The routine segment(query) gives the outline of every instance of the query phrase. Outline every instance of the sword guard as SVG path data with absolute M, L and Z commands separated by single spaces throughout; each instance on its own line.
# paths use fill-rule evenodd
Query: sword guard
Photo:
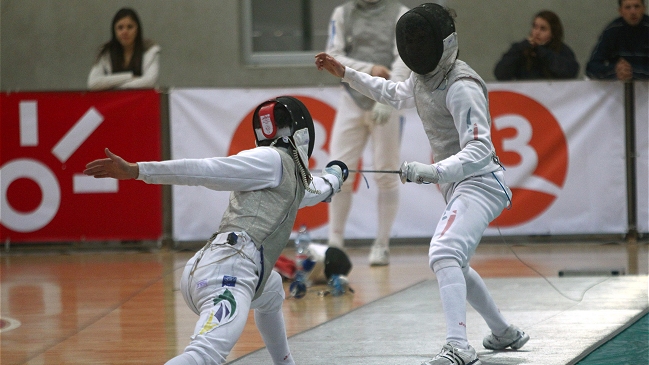
M 349 174 L 349 170 L 347 166 L 344 162 L 337 160 L 333 160 L 326 165 L 326 167 L 337 166 L 342 170 L 342 174 L 343 182 L 347 179 Z

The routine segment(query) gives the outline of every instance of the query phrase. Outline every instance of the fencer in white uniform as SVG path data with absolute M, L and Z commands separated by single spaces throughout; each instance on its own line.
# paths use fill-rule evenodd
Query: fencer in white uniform
M 329 34 L 326 51 L 344 65 L 359 71 L 397 81 L 404 81 L 411 72 L 400 58 L 396 46 L 394 29 L 397 19 L 409 9 L 395 0 L 350 0 L 334 9 L 329 24 Z M 340 95 L 329 146 L 331 159 L 344 161 L 351 169 L 356 169 L 366 145 L 371 144 L 373 170 L 397 170 L 400 163 L 400 114 L 391 106 L 375 102 L 343 83 L 344 92 Z M 370 265 L 389 265 L 389 245 L 391 232 L 398 209 L 399 182 L 394 174 L 372 174 L 377 188 L 377 224 L 376 235 L 369 254 Z M 346 224 L 352 204 L 353 184 L 345 184 L 341 192 L 334 197 L 329 207 L 329 232 L 328 245 L 343 248 Z M 355 173 L 351 173 L 351 181 L 355 180 Z
M 480 76 L 464 62 L 457 59 L 458 45 L 453 17 L 447 8 L 430 3 L 415 7 L 400 18 L 396 27 L 397 46 L 402 59 L 413 72 L 405 82 L 395 82 L 361 73 L 344 66 L 329 55 L 323 53 L 316 55 L 316 65 L 320 70 L 325 69 L 365 95 L 399 109 L 416 107 L 432 149 L 434 163 L 404 162 L 400 169 L 403 182 L 430 183 L 439 185 L 447 205 L 431 240 L 429 252 L 429 264 L 437 278 L 446 321 L 447 333 L 446 343 L 435 357 L 423 364 L 438 365 L 481 365 L 474 348 L 468 344 L 466 332 L 466 301 L 485 319 L 492 332 L 483 340 L 483 346 L 489 349 L 520 348 L 528 341 L 529 336 L 506 320 L 500 312 L 478 273 L 470 267 L 470 261 L 486 228 L 511 202 L 511 192 L 505 183 L 503 169 L 496 156 L 490 133 L 491 123 L 486 85 Z
M 271 269 L 287 243 L 299 208 L 329 200 L 343 184 L 342 162 L 329 163 L 321 176 L 312 176 L 305 167 L 313 149 L 315 136 L 312 119 L 307 109 L 298 99 L 284 96 L 260 104 L 253 116 L 253 126 L 258 147 L 229 157 L 129 163 L 106 150 L 109 158 L 89 162 L 84 173 L 94 177 L 136 178 L 147 183 L 199 186 L 222 191 L 232 191 L 228 207 L 224 213 L 218 230 L 208 241 L 206 245 L 187 262 L 182 275 L 180 288 L 187 305 L 199 316 L 191 341 L 182 353 L 167 362 L 167 364 L 222 364 L 241 335 L 248 317 L 249 310 L 254 309 L 255 322 L 274 364 L 295 364 L 288 345 L 283 315 L 281 309 L 285 294 L 280 275 Z

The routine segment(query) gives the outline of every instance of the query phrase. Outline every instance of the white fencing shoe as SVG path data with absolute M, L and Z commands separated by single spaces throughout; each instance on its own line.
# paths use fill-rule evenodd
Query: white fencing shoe
M 483 363 L 478 358 L 475 349 L 469 345 L 469 348 L 465 350 L 455 347 L 450 343 L 445 344 L 440 351 L 434 358 L 423 363 L 420 365 L 480 365 Z
M 369 260 L 370 266 L 385 266 L 389 264 L 389 247 L 380 245 L 373 244 L 369 256 Z
M 483 340 L 483 345 L 486 349 L 497 350 L 501 350 L 509 347 L 515 350 L 517 350 L 524 346 L 529 339 L 529 335 L 528 335 L 517 327 L 511 324 L 507 329 L 504 335 L 500 336 L 497 336 L 492 333 L 486 336 Z

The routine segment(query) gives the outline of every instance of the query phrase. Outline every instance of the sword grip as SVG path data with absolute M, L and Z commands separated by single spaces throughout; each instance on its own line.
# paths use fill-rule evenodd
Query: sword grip
M 342 174 L 343 182 L 347 179 L 349 174 L 349 170 L 347 166 L 344 162 L 337 160 L 333 160 L 326 165 L 326 167 L 337 166 L 342 170 Z

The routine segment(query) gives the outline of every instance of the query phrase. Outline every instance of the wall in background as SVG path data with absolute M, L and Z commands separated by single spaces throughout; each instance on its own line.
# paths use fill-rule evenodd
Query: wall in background
M 90 0 L 0 0 L 0 91 L 51 90 L 82 90 L 86 88 L 87 76 L 100 45 L 109 39 L 111 18 L 123 6 L 135 7 L 141 18 L 144 36 L 154 40 L 162 46 L 160 86 L 164 88 L 183 87 L 269 87 L 335 85 L 338 80 L 316 70 L 312 64 L 297 66 L 280 65 L 250 66 L 243 62 L 241 31 L 243 4 L 238 0 L 126 0 L 122 1 Z M 618 15 L 616 0 L 449 0 L 441 2 L 456 10 L 458 16 L 456 20 L 460 44 L 460 58 L 467 62 L 487 81 L 493 81 L 493 66 L 513 42 L 523 39 L 529 31 L 533 15 L 541 9 L 554 10 L 564 23 L 565 41 L 576 53 L 580 66 L 580 78 L 589 55 L 600 33 L 608 22 Z M 344 1 L 319 0 L 318 9 L 332 8 Z M 413 7 L 424 1 L 402 0 L 405 5 Z M 291 7 L 287 5 L 287 17 L 293 16 Z M 320 10 L 327 20 L 331 13 Z M 288 5 L 296 1 L 287 0 Z

